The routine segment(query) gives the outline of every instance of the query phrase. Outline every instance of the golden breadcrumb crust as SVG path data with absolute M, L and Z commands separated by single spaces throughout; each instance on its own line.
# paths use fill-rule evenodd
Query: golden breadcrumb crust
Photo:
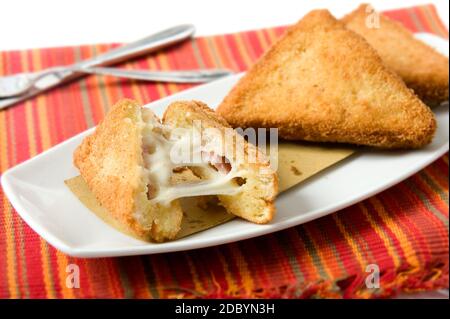
M 167 207 L 160 207 L 149 203 L 147 196 L 147 179 L 144 174 L 143 165 L 142 133 L 143 125 L 141 115 L 141 107 L 136 101 L 123 99 L 113 106 L 104 119 L 98 126 L 93 134 L 85 138 L 80 146 L 75 150 L 73 162 L 100 204 L 107 209 L 110 214 L 126 228 L 140 238 L 147 240 L 161 241 L 174 238 L 180 229 L 182 214 L 179 204 L 176 200 Z M 170 218 L 169 222 L 165 219 Z
M 374 146 L 384 148 L 416 148 L 424 146 L 432 140 L 436 127 L 434 115 L 427 106 L 420 101 L 395 73 L 386 68 L 375 51 L 362 37 L 347 29 L 326 10 L 317 10 L 311 12 L 295 25 L 288 29 L 284 36 L 254 65 L 225 98 L 218 108 L 218 112 L 234 127 L 279 127 L 279 137 L 291 140 L 303 140 L 325 142 L 339 142 Z
M 233 131 L 233 137 L 231 143 L 235 143 L 243 146 L 234 148 L 235 154 L 224 154 L 232 165 L 237 165 L 245 172 L 242 176 L 246 181 L 241 192 L 236 195 L 229 196 L 223 195 L 218 196 L 220 203 L 231 213 L 255 223 L 266 223 L 273 219 L 275 211 L 275 206 L 274 202 L 278 189 L 278 183 L 276 173 L 271 169 L 268 161 L 262 153 L 252 144 L 248 143 L 237 133 Z M 170 104 L 163 117 L 163 123 L 176 127 L 189 128 L 193 126 L 194 121 L 200 121 L 202 128 L 216 128 L 222 130 L 230 127 L 227 122 L 204 103 L 197 101 L 181 101 Z M 248 156 L 249 152 L 254 152 L 259 160 L 255 163 L 250 163 L 245 160 Z M 193 168 L 196 173 L 202 172 Z M 217 152 L 220 153 L 219 147 Z
M 400 23 L 392 20 L 381 14 L 379 16 L 379 27 L 375 27 L 367 23 L 368 15 L 373 14 L 367 4 L 364 4 L 342 19 L 347 28 L 363 36 L 378 53 L 387 66 L 396 72 L 404 81 L 424 102 L 431 105 L 435 105 L 448 100 L 449 94 L 449 62 L 448 58 L 442 55 L 432 48 L 423 42 L 415 38 L 413 34 Z

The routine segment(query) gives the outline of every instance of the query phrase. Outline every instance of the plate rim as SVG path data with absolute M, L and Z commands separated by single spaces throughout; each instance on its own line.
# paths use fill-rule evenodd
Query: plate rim
M 218 236 L 204 243 L 200 242 L 191 244 L 188 248 L 176 244 L 180 241 L 167 242 L 163 249 L 155 248 L 160 244 L 148 243 L 155 246 L 144 245 L 127 248 L 102 248 L 86 249 L 70 246 L 62 239 L 45 230 L 32 215 L 27 213 L 18 196 L 17 192 L 13 190 L 13 181 L 15 173 L 30 164 L 45 157 L 66 145 L 70 145 L 74 140 L 79 139 L 95 130 L 95 126 L 83 131 L 20 163 L 8 169 L 0 175 L 0 183 L 5 195 L 17 213 L 28 225 L 34 231 L 51 245 L 62 252 L 75 257 L 90 258 L 111 257 L 166 253 L 180 251 L 185 251 L 225 244 L 268 234 L 299 225 L 333 213 L 355 204 L 379 193 L 399 183 L 413 175 L 432 163 L 449 151 L 449 139 L 436 150 L 433 154 L 414 169 L 407 171 L 379 187 L 373 187 L 362 196 L 356 196 L 350 200 L 344 200 L 329 205 L 320 209 L 311 217 L 284 220 L 276 224 L 260 225 L 258 229 L 248 231 L 243 234 L 237 234 L 231 237 Z M 218 85 L 233 78 L 242 76 L 243 72 L 223 78 L 211 83 L 190 88 L 148 103 L 143 106 L 150 106 L 155 103 L 162 103 L 172 100 L 178 96 L 193 93 L 198 90 L 203 90 L 205 86 L 213 84 Z M 361 155 L 365 153 L 358 153 L 343 161 L 354 160 L 355 156 Z M 440 39 L 447 43 L 446 39 Z

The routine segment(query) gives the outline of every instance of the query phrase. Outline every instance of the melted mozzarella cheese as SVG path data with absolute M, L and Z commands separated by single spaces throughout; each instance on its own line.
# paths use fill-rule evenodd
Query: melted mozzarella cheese
M 231 167 L 231 169 L 228 173 L 224 173 L 217 171 L 207 162 L 195 160 L 202 157 L 202 152 L 211 152 L 210 148 L 206 150 L 191 135 L 196 133 L 191 130 L 187 130 L 184 134 L 172 134 L 172 129 L 156 122 L 154 123 L 147 123 L 144 131 L 143 146 L 144 152 L 143 156 L 150 187 L 156 188 L 156 192 L 149 199 L 154 203 L 168 204 L 175 199 L 185 197 L 212 195 L 233 195 L 240 192 L 240 186 L 233 181 L 234 177 L 238 177 L 243 173 L 237 171 L 235 167 Z M 210 178 L 196 183 L 188 183 L 172 185 L 171 178 L 175 168 L 186 167 L 201 167 L 207 171 Z M 190 160 L 177 163 L 172 162 L 174 151 L 182 152 L 188 150 L 188 155 Z

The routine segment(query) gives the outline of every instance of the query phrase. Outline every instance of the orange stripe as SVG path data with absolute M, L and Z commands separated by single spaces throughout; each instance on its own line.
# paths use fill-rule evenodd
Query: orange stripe
M 364 258 L 361 254 L 361 250 L 357 243 L 356 244 L 355 238 L 351 236 L 340 219 L 337 213 L 331 215 L 338 228 L 341 233 L 343 234 L 346 241 L 349 246 L 354 254 L 355 254 L 357 260 L 361 268 L 361 269 L 365 270 L 366 264 L 367 264 L 364 259 Z
M 447 179 L 445 174 L 444 176 L 437 167 L 438 166 L 432 165 L 430 166 L 429 166 L 424 169 L 424 173 L 437 185 L 438 185 L 442 192 L 446 193 L 447 197 L 448 195 L 448 177 Z
M 3 172 L 9 167 L 8 162 L 8 154 L 10 153 L 8 143 L 7 132 L 6 117 L 7 111 L 3 111 L 1 112 L 0 113 L 0 148 L 3 152 L 0 152 L 0 172 Z
M 15 256 L 19 258 L 19 266 L 17 270 L 20 269 L 21 279 L 19 284 L 22 289 L 23 287 L 23 297 L 29 298 L 29 290 L 27 276 L 27 265 L 25 255 L 25 246 L 24 248 L 25 240 L 24 236 L 23 223 L 24 223 L 21 219 L 17 219 L 16 222 L 17 228 L 17 232 L 16 243 L 18 247 L 19 256 Z M 28 135 L 28 144 L 29 148 L 30 156 L 33 156 L 36 152 L 36 148 L 34 130 L 33 122 L 32 105 L 28 100 L 25 104 L 25 118 Z M 22 70 L 25 72 L 29 72 L 30 70 L 28 63 L 27 51 L 21 51 L 20 58 L 22 66 Z
M 405 258 L 409 264 L 415 267 L 419 266 L 419 262 L 416 255 L 415 251 L 411 245 L 407 237 L 399 225 L 395 223 L 395 222 L 392 218 L 387 212 L 382 204 L 377 197 L 373 197 L 368 200 L 373 204 L 373 205 L 385 224 L 391 231 L 399 240 L 399 243 L 402 249 L 405 253 Z
M 230 67 L 234 70 L 239 70 L 239 67 L 236 61 L 233 57 L 229 47 L 226 43 L 225 37 L 223 36 L 219 36 L 217 37 L 213 37 L 213 41 L 215 45 L 221 53 L 221 56 L 226 63 L 225 65 L 229 66 Z
M 49 247 L 47 243 L 40 237 L 41 259 L 43 276 L 44 280 L 46 294 L 46 298 L 48 298 L 52 299 L 56 298 L 56 293 L 54 288 L 54 284 L 52 274 L 52 269 L 50 261 L 49 251 Z
M 435 22 L 439 27 L 440 31 L 441 29 L 442 35 L 446 38 L 448 38 L 449 33 L 447 27 L 440 18 L 435 6 L 433 5 L 431 6 L 427 6 L 426 9 L 427 13 L 428 11 L 429 18 Z
M 212 40 L 211 38 L 206 38 L 205 41 L 205 51 L 206 49 L 209 55 L 210 55 L 213 62 L 213 66 L 217 68 L 224 68 L 225 66 L 221 58 L 220 53 L 217 49 L 216 45 L 215 44 Z
M 422 6 L 417 8 L 423 21 L 427 22 L 426 23 L 435 34 L 445 37 L 446 35 L 446 30 L 439 23 L 438 24 L 436 19 L 432 17 L 431 13 L 430 8 L 429 6 Z
M 189 271 L 192 277 L 192 282 L 194 283 L 195 291 L 200 293 L 201 294 L 206 294 L 206 291 L 203 286 L 202 281 L 199 277 L 198 272 L 196 269 L 196 266 L 192 259 L 188 253 L 184 253 L 185 258 L 186 258 L 189 269 Z
M 5 70 L 5 66 L 4 57 L 5 53 L 4 52 L 0 52 L 0 75 L 2 75 L 6 74 Z
M 213 66 L 214 64 L 214 59 L 209 50 L 208 45 L 206 38 L 199 38 L 195 40 L 196 45 L 198 49 L 197 54 L 196 56 L 199 61 L 201 61 L 204 68 L 208 68 Z
M 278 39 L 278 37 L 274 29 L 267 29 L 267 33 L 271 42 L 271 44 L 274 44 Z
M 264 51 L 266 51 L 270 46 L 270 45 L 265 37 L 263 33 L 263 30 L 258 30 L 257 32 L 256 30 L 256 35 Z
M 49 128 L 46 98 L 46 95 L 38 95 L 35 99 L 36 103 L 35 107 L 37 111 L 38 119 L 41 141 L 42 149 L 45 150 L 52 146 L 51 138 L 49 133 L 50 129 Z M 32 55 L 33 65 L 36 70 L 42 70 L 42 64 L 39 51 L 34 49 Z
M 107 258 L 109 259 L 105 259 L 105 263 L 109 274 L 111 274 L 108 277 L 111 283 L 112 289 L 113 287 L 112 293 L 114 298 L 123 298 L 124 296 L 124 290 L 121 284 L 120 277 L 118 271 L 118 267 L 114 266 L 116 265 L 116 260 L 112 258 Z
M 19 292 L 17 283 L 17 274 L 16 269 L 17 265 L 15 253 L 15 241 L 14 226 L 11 206 L 4 196 L 3 203 L 3 207 L 5 207 L 4 216 L 4 225 L 6 236 L 6 246 L 7 250 L 6 255 L 6 268 L 9 296 L 11 298 L 19 298 Z
M 229 263 L 225 258 L 222 253 L 219 249 L 215 249 L 217 255 L 225 275 L 226 282 L 228 287 L 227 294 L 231 296 L 231 295 L 239 290 L 238 286 L 235 281 L 234 278 L 233 274 L 230 272 L 229 267 Z
M 425 31 L 430 32 L 434 34 L 439 34 L 439 30 L 440 31 L 436 26 L 435 24 L 434 24 L 428 19 L 427 18 L 424 11 L 423 11 L 421 7 L 419 7 L 415 10 L 414 11 L 416 16 L 419 21 L 420 19 L 421 24 L 425 27 Z
M 358 207 L 359 207 L 370 224 L 372 228 L 377 234 L 378 236 L 382 241 L 396 268 L 400 266 L 401 262 L 397 253 L 393 247 L 390 240 L 389 236 L 385 233 L 382 227 L 382 225 L 380 225 L 374 220 L 372 216 L 368 211 L 364 204 L 365 203 L 357 203 Z
M 165 70 L 170 70 L 171 68 L 168 60 L 167 55 L 160 53 L 156 55 L 156 58 L 160 64 L 162 69 Z M 169 92 L 169 96 L 170 95 L 177 93 L 179 91 L 180 91 L 177 85 L 173 83 L 167 83 L 166 86 Z
M 68 258 L 66 255 L 59 251 L 56 251 L 56 255 L 58 270 L 58 275 L 61 289 L 61 293 L 63 298 L 71 298 L 71 299 L 75 298 L 74 291 L 77 288 L 71 288 L 67 287 L 66 283 L 66 279 L 68 275 L 67 271 L 66 273 L 66 268 L 69 263 Z
M 156 83 L 155 83 L 157 94 L 158 92 L 159 98 L 166 96 L 168 94 L 166 90 L 166 86 L 158 82 Z M 149 65 L 150 68 L 155 70 L 160 69 L 158 66 L 154 57 L 150 57 L 152 58 L 148 58 L 147 61 Z
M 19 295 L 18 286 L 17 288 L 16 267 L 17 267 L 15 251 L 15 233 L 12 212 L 11 204 L 7 201 L 6 196 L 3 198 L 5 210 L 4 214 L 4 226 L 6 237 L 6 244 L 7 250 L 6 255 L 6 269 L 9 293 L 10 298 L 17 298 Z M 15 157 L 16 151 L 15 149 L 14 122 L 12 118 L 12 112 L 6 111 L 2 113 L 9 115 L 6 121 L 10 124 L 7 131 L 12 149 L 10 154 L 12 154 L 12 166 L 17 162 Z M 6 165 L 9 165 L 8 161 L 6 161 Z
M 39 126 L 41 134 L 41 143 L 43 150 L 50 148 L 52 144 L 49 132 L 48 118 L 46 106 L 46 95 L 40 95 L 35 98 Z M 56 294 L 53 281 L 49 251 L 49 247 L 47 243 L 40 237 L 41 256 L 43 267 L 43 271 L 46 294 L 48 298 L 56 298 Z M 32 56 L 33 66 L 35 70 L 42 70 L 42 64 L 39 50 L 32 50 Z M 32 124 L 27 126 L 32 129 L 33 125 Z M 32 151 L 34 149 L 36 153 L 36 147 L 31 148 Z M 29 138 L 30 142 L 35 140 Z M 31 154 L 29 155 L 33 156 L 36 154 Z
M 297 228 L 294 228 L 293 237 L 299 245 L 304 253 L 300 257 L 299 255 L 300 260 L 299 261 L 300 269 L 302 269 L 305 281 L 312 280 L 315 278 L 320 278 L 321 276 L 317 267 L 315 267 L 314 261 L 308 248 L 305 243 L 301 237 Z
M 12 231 L 13 233 L 11 222 L 11 205 L 5 195 L 4 197 L 3 195 L 2 206 L 5 210 L 0 216 L 2 219 L 1 225 L 3 229 L 0 231 L 5 232 L 6 244 L 6 266 L 5 273 L 7 278 L 9 298 L 18 298 L 17 283 L 14 270 L 15 268 L 14 261 L 15 259 L 13 255 L 14 252 L 13 241 L 11 240 L 13 236 Z M 0 112 L 0 148 L 3 152 L 0 152 L 0 172 L 2 172 L 9 167 L 8 158 L 8 145 L 7 134 L 6 117 L 7 111 Z
M 308 235 L 315 251 L 319 259 L 320 264 L 323 271 L 327 274 L 328 278 L 333 278 L 333 272 L 327 263 L 327 259 L 325 255 L 327 253 L 327 249 L 322 249 L 323 247 L 318 242 L 307 226 L 303 228 Z M 336 265 L 336 261 L 335 260 L 331 261 Z M 339 266 L 335 267 L 339 269 Z
M 235 260 L 237 266 L 239 270 L 240 275 L 242 279 L 242 283 L 244 290 L 247 294 L 251 294 L 251 293 L 255 287 L 254 282 L 248 267 L 248 264 L 244 256 L 241 251 L 237 245 L 232 245 L 230 248 L 231 254 Z
M 242 36 L 238 34 L 233 34 L 233 38 L 235 39 L 235 43 L 237 44 L 238 52 L 239 52 L 242 59 L 247 67 L 251 66 L 253 64 L 253 60 L 250 56 L 247 48 L 244 44 L 242 38 Z

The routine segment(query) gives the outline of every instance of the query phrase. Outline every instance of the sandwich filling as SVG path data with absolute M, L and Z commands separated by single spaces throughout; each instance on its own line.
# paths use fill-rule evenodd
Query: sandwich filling
M 224 156 L 220 154 L 220 148 L 214 142 L 214 136 L 209 136 L 209 142 L 205 143 L 200 137 L 200 132 L 196 129 L 177 129 L 160 123 L 149 110 L 143 109 L 142 113 L 143 121 L 143 148 L 144 170 L 147 177 L 148 185 L 147 196 L 151 203 L 166 205 L 178 198 L 186 197 L 212 195 L 237 195 L 241 190 L 242 180 L 240 176 L 244 174 Z M 208 176 L 207 180 L 203 178 L 198 182 L 188 182 L 176 183 L 173 176 L 181 169 L 189 168 L 194 172 L 197 168 L 203 172 L 202 176 Z

